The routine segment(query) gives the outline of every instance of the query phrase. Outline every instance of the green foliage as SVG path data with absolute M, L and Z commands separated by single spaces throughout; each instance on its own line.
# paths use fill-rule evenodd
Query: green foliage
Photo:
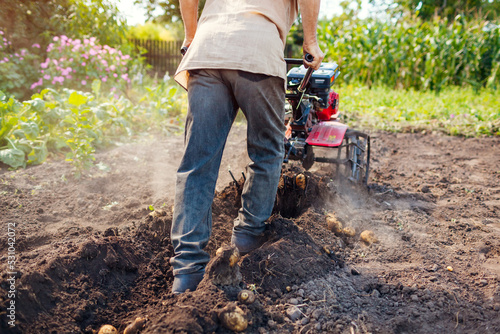
M 151 22 L 147 22 L 142 25 L 138 25 L 134 27 L 131 27 L 128 33 L 128 38 L 131 39 L 156 40 L 168 41 L 172 41 L 177 40 L 175 31 L 168 30 L 162 25 L 157 23 Z
M 120 17 L 118 9 L 113 2 L 106 0 L 3 0 L 0 15 L 0 30 L 4 31 L 12 42 L 13 50 L 30 47 L 34 43 L 39 43 L 43 50 L 51 40 L 53 36 L 64 35 L 74 39 L 95 36 L 101 43 L 113 46 L 121 45 L 125 41 L 127 27 L 124 19 Z
M 180 21 L 181 19 L 179 0 L 136 0 L 135 3 L 138 4 L 143 5 L 146 10 L 148 14 L 149 19 L 155 19 L 155 21 L 169 23 Z M 206 0 L 199 0 L 199 12 L 200 14 L 204 6 Z M 163 12 L 162 14 L 155 16 L 155 11 L 160 8 Z
M 426 22 L 409 17 L 403 18 L 397 22 L 384 22 L 372 19 L 362 20 L 345 16 L 328 22 L 321 22 L 319 30 L 320 45 L 327 53 L 327 60 L 337 61 L 343 73 L 343 80 L 349 82 L 361 82 L 369 86 L 382 84 L 394 88 L 409 88 L 440 91 L 444 87 L 451 85 L 462 86 L 469 86 L 479 89 L 484 86 L 495 89 L 500 85 L 499 65 L 500 61 L 500 27 L 486 21 L 467 20 L 461 16 L 450 22 L 438 19 Z
M 464 15 L 472 17 L 481 17 L 487 19 L 496 19 L 500 13 L 500 1 L 496 0 L 413 0 L 396 0 L 392 2 L 399 6 L 394 8 L 397 11 L 405 10 L 415 14 L 420 18 L 426 20 L 430 20 L 436 15 L 450 19 L 452 19 L 458 15 Z M 380 4 L 381 0 L 371 0 L 370 2 L 377 4 Z
M 14 94 L 18 98 L 22 98 L 23 94 L 37 77 L 38 62 L 40 58 L 38 53 L 40 45 L 35 44 L 28 49 L 23 48 L 16 52 L 12 47 L 12 42 L 6 38 L 4 32 L 0 29 L 0 90 Z
M 500 136 L 500 92 L 484 89 L 476 92 L 471 88 L 464 88 L 452 87 L 446 88 L 438 95 L 432 92 L 409 90 L 395 90 L 385 87 L 374 87 L 370 89 L 364 86 L 356 85 L 345 85 L 338 89 L 341 98 L 340 108 L 348 123 L 356 127 L 372 128 L 398 132 L 419 131 L 439 131 L 451 135 L 458 135 L 472 137 L 487 135 Z
M 153 132 L 170 132 L 179 130 L 179 110 L 173 110 L 174 106 L 180 107 L 175 101 L 178 97 L 176 88 L 168 81 L 153 85 L 138 86 L 135 92 L 130 93 L 135 97 L 141 97 L 137 103 L 113 93 L 105 94 L 101 91 L 101 81 L 95 80 L 92 85 L 93 93 L 64 89 L 60 91 L 45 89 L 39 94 L 32 95 L 32 99 L 22 103 L 0 92 L 0 162 L 14 168 L 43 163 L 49 153 L 65 155 L 66 160 L 72 163 L 77 174 L 92 165 L 96 148 L 103 147 L 115 141 L 144 131 Z

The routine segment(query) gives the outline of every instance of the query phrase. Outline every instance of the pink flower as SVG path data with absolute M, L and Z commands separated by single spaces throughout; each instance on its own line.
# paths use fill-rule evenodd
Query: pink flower
M 109 67 L 111 71 L 115 71 L 116 68 L 115 65 L 112 65 Z
M 97 52 L 93 49 L 92 48 L 89 52 L 90 55 L 92 56 L 97 55 Z
M 0 35 L 4 35 L 4 32 L 2 31 L 0 31 Z
M 127 79 L 128 81 L 128 74 L 126 73 L 124 74 L 123 75 L 122 73 L 121 78 L 126 81 Z
M 58 35 L 57 37 L 56 35 L 53 39 L 53 41 L 57 42 L 59 39 Z
M 116 79 L 118 77 L 117 73 L 114 73 L 113 75 Z
M 81 83 L 82 85 L 86 85 L 87 84 L 86 80 L 82 80 Z
M 41 48 L 41 46 L 37 43 L 36 43 L 31 46 L 34 48 Z
M 73 78 L 71 75 L 67 75 L 66 77 L 69 81 L 70 80 Z
M 46 69 L 48 66 L 48 62 L 43 62 L 45 63 L 41 63 L 40 66 L 41 68 Z
M 86 62 L 82 62 L 81 64 L 82 66 L 86 66 Z
M 102 82 L 106 82 L 107 81 L 107 77 L 105 76 L 101 78 Z

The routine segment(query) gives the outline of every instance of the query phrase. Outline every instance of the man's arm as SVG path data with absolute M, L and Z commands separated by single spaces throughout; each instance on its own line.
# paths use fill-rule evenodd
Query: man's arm
M 303 52 L 311 54 L 314 58 L 314 62 L 308 62 L 304 60 L 304 64 L 311 67 L 316 70 L 318 69 L 324 57 L 323 53 L 319 47 L 317 39 L 317 25 L 320 6 L 320 0 L 298 0 L 299 5 L 302 18 L 303 29 L 304 37 L 303 48 Z
M 181 14 L 184 24 L 185 38 L 182 46 L 188 48 L 194 38 L 197 28 L 198 1 L 199 0 L 180 0 L 180 8 Z

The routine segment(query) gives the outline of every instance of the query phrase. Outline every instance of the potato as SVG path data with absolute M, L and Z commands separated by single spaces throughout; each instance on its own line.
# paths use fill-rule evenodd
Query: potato
M 240 255 L 238 250 L 239 249 L 235 248 L 229 259 L 229 263 L 230 267 L 232 267 L 237 264 L 240 259 Z
M 126 327 L 123 333 L 124 334 L 135 334 L 139 333 L 140 330 L 142 330 L 146 322 L 146 319 L 142 317 L 137 317 L 133 322 Z
M 343 228 L 342 232 L 345 236 L 350 237 L 354 237 L 356 234 L 356 232 L 354 228 L 352 227 L 347 227 Z
M 360 235 L 360 240 L 368 244 L 376 243 L 380 242 L 379 241 L 374 232 L 370 230 L 364 230 Z
M 114 326 L 110 325 L 103 325 L 99 330 L 98 334 L 118 334 L 118 332 L 116 328 Z
M 326 216 L 327 227 L 329 230 L 337 235 L 341 233 L 342 231 L 343 226 L 341 222 L 337 220 L 336 216 L 332 213 L 331 213 Z
M 301 173 L 301 174 L 296 175 L 295 182 L 298 187 L 303 190 L 306 188 L 307 180 L 305 175 Z
M 238 301 L 243 304 L 252 304 L 255 300 L 255 295 L 252 291 L 244 289 L 245 290 L 241 290 L 238 295 Z
M 245 314 L 242 309 L 238 307 L 232 303 L 225 307 L 219 314 L 219 318 L 224 327 L 230 330 L 238 332 L 244 331 L 248 326 L 248 321 L 245 316 Z

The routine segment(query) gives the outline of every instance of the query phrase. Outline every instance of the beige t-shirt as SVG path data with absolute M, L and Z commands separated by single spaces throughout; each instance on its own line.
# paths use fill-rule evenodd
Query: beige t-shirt
M 298 10 L 297 0 L 207 0 L 200 18 L 195 36 L 186 54 L 183 58 L 174 77 L 177 82 L 186 89 L 187 85 L 188 75 L 187 70 L 200 69 L 227 69 L 240 70 L 280 77 L 286 81 L 286 64 L 284 58 L 284 50 L 287 34 L 297 16 Z

